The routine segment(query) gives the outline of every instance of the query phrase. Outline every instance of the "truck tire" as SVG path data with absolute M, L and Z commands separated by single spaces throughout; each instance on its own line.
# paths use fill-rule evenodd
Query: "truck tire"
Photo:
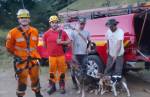
M 146 70 L 150 70 L 150 62 L 145 62 L 145 68 Z
M 97 74 L 99 73 L 103 73 L 104 69 L 104 66 L 100 58 L 96 55 L 91 55 L 87 56 L 84 60 L 84 63 L 86 66 L 87 67 L 86 72 L 87 70 L 87 75 L 92 76 L 90 77 L 98 78 Z

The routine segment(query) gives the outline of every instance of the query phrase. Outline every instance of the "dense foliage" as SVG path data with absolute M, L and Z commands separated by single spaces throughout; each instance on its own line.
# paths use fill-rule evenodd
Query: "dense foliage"
M 63 8 L 68 5 L 74 1 L 76 0 L 0 0 L 0 28 L 10 28 L 17 25 L 17 21 L 16 14 L 18 10 L 18 9 L 23 8 L 25 8 L 29 10 L 31 14 L 31 21 L 32 25 L 36 26 L 37 27 L 42 31 L 43 29 L 47 28 L 48 24 L 48 19 L 50 15 L 55 14 L 56 14 L 57 11 Z

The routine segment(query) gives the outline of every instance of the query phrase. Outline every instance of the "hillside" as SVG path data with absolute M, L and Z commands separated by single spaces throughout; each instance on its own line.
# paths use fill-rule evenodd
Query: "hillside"
M 79 10 L 90 9 L 94 8 L 105 7 L 109 5 L 108 4 L 107 1 L 110 1 L 110 5 L 109 3 L 110 6 L 114 6 L 118 5 L 116 6 L 127 4 L 132 4 L 138 2 L 136 1 L 143 2 L 150 1 L 150 0 L 78 0 L 77 1 L 71 4 L 59 11 L 60 12 L 64 12 L 68 10 L 66 9 Z

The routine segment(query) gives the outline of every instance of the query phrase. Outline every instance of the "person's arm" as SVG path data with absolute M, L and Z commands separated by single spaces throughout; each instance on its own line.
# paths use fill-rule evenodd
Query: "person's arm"
M 87 51 L 88 53 L 92 51 L 91 46 L 90 33 L 89 31 L 87 34 Z
M 71 41 L 68 37 L 68 39 L 60 42 L 60 44 L 62 44 L 66 45 L 71 43 Z
M 71 43 L 71 41 L 66 33 L 67 32 L 62 32 L 62 38 L 59 44 L 63 44 L 66 45 Z
M 36 46 L 38 46 L 39 40 L 39 32 L 36 28 L 34 31 L 35 34 L 36 32 L 36 39 L 37 37 Z
M 106 45 L 107 49 L 106 48 L 106 53 L 109 54 L 109 42 L 108 31 L 110 30 L 108 30 L 105 35 L 106 41 L 107 41 Z
M 66 41 L 64 41 L 64 44 L 70 44 L 71 42 L 71 40 L 69 39 Z
M 106 53 L 109 54 L 109 40 L 107 40 L 107 46 Z
M 87 39 L 89 42 L 90 40 L 90 32 L 88 32 Z
M 47 35 L 46 37 L 46 32 L 45 32 L 42 38 L 43 38 L 43 45 L 46 49 L 47 48 L 46 39 Z
M 75 49 L 74 45 L 75 39 L 74 30 L 72 30 L 71 35 L 71 43 L 72 53 L 74 56 L 74 47 Z
M 9 32 L 6 38 L 6 48 L 8 52 L 12 55 L 15 55 L 14 52 L 15 39 L 14 38 L 12 35 L 12 32 Z

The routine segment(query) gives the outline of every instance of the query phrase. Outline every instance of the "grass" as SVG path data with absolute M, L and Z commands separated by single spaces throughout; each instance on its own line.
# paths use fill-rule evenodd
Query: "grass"
M 69 9 L 80 10 L 89 9 L 103 7 L 107 7 L 107 3 L 106 0 L 77 0 L 77 1 L 69 5 L 63 9 L 59 11 L 62 12 L 67 11 L 67 7 Z M 131 4 L 138 2 L 137 1 L 141 2 L 150 1 L 150 0 L 108 0 L 111 1 L 110 4 L 110 6 L 117 6 L 115 5 L 119 6 L 117 5 Z
M 8 30 L 4 30 L 0 29 L 0 46 L 4 46 L 5 44 L 6 34 L 7 36 Z
M 4 29 L 0 29 L 0 37 L 6 37 L 8 30 Z
M 13 60 L 11 56 L 9 55 L 4 47 L 0 47 L 0 70 L 4 71 L 8 69 L 9 68 L 13 67 Z
M 12 62 L 13 63 L 12 57 L 7 53 L 5 46 L 4 48 L 5 42 L 5 41 L 8 30 L 4 30 L 0 29 L 0 70 L 7 70 L 7 68 L 9 68 L 13 66 Z

